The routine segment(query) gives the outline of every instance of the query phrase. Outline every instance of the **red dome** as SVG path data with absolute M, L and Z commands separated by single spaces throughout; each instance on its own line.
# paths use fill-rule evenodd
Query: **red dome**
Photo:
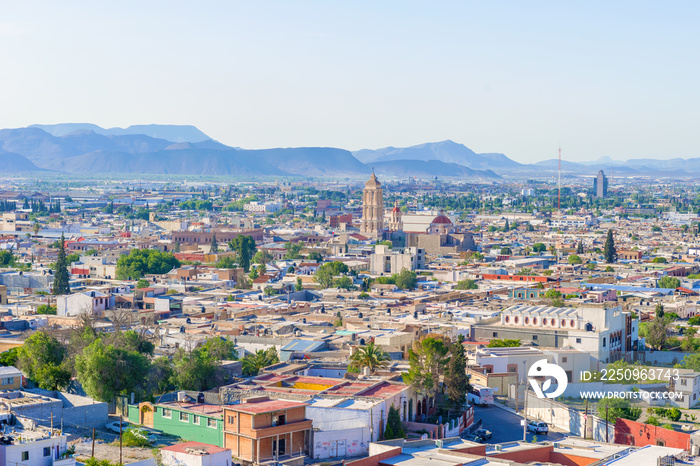
M 395 206 L 392 210 L 392 212 L 400 212 L 400 208 L 397 206 Z
M 439 215 L 430 223 L 433 224 L 452 224 L 452 222 L 449 218 L 444 215 Z

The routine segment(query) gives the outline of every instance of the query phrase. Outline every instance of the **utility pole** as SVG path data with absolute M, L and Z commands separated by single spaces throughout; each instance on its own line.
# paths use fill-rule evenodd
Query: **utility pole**
M 91 457 L 94 458 L 95 440 L 95 429 L 93 426 L 92 433 L 92 446 Z
M 527 413 L 528 389 L 526 385 L 524 395 L 524 400 L 523 421 L 523 439 L 524 443 L 526 441 L 527 429 Z
M 588 414 L 588 399 L 586 399 L 585 404 L 584 426 L 584 440 L 587 439 L 587 434 Z
M 119 441 L 120 455 L 119 464 L 121 465 L 123 464 L 122 459 L 122 417 L 120 413 L 120 421 L 119 428 L 120 426 L 119 437 Z
M 606 443 L 609 443 L 609 437 L 608 439 L 609 434 L 608 425 L 608 410 L 609 408 L 607 404 L 606 405 L 606 414 L 605 419 L 606 437 Z

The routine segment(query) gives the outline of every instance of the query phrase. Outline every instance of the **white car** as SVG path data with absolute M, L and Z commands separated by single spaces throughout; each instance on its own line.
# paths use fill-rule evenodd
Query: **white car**
M 120 433 L 120 421 L 116 420 L 118 421 L 109 421 L 109 422 L 105 424 L 106 429 L 118 434 Z M 129 426 L 129 422 L 121 421 L 121 430 L 122 432 L 126 431 Z
M 533 433 L 536 434 L 548 434 L 548 426 L 545 422 L 537 421 L 531 421 L 528 425 L 528 431 Z

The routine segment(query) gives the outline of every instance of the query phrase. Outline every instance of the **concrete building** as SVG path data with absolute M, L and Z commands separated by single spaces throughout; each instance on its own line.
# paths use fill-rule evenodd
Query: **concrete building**
M 0 367 L 0 390 L 17 390 L 21 388 L 22 384 L 22 380 L 23 376 L 21 371 L 11 366 L 5 367 Z
M 185 244 L 208 245 L 211 243 L 212 237 L 215 233 L 218 244 L 224 244 L 240 235 L 251 236 L 257 242 L 262 242 L 264 237 L 264 230 L 260 229 L 245 229 L 241 230 L 231 230 L 225 231 L 221 230 L 213 231 L 172 231 L 172 241 L 175 243 Z
M 234 457 L 255 464 L 260 464 L 264 462 L 285 460 L 297 456 L 309 455 L 312 432 L 312 421 L 306 418 L 305 411 L 307 404 L 293 401 L 277 400 L 262 397 L 244 400 L 241 404 L 224 406 L 224 446 L 230 449 Z
M 281 204 L 277 202 L 263 202 L 253 201 L 244 205 L 244 210 L 248 212 L 259 213 L 273 213 L 279 211 L 281 208 Z
M 402 215 L 401 210 L 398 205 L 398 200 L 397 200 L 394 207 L 391 212 L 390 220 L 389 225 L 389 231 L 395 232 L 403 230 Z
M 599 198 L 603 198 L 607 197 L 608 186 L 608 182 L 607 178 L 604 174 L 603 170 L 600 170 L 594 179 L 593 184 L 594 196 Z
M 3 436 L 4 442 L 0 442 L 0 464 L 10 466 L 76 466 L 75 457 L 66 455 L 68 435 L 51 434 L 50 430 L 31 428 L 27 429 L 15 430 L 12 434 Z
M 425 250 L 413 247 L 405 248 L 391 249 L 384 245 L 377 245 L 374 252 L 370 257 L 370 273 L 374 275 L 389 274 L 400 273 L 403 269 L 414 271 L 425 267 Z
M 56 297 L 57 315 L 62 316 L 76 316 L 87 311 L 95 315 L 99 316 L 103 315 L 105 310 L 112 309 L 115 303 L 115 296 L 97 291 L 86 291 L 86 292 L 64 295 Z
M 373 171 L 369 180 L 365 183 L 365 187 L 363 191 L 363 210 L 361 226 L 361 233 L 367 235 L 377 237 L 382 235 L 384 228 L 384 216 L 383 193 L 381 185 Z
M 231 450 L 217 446 L 194 441 L 190 441 L 161 448 L 161 461 L 164 466 L 232 466 L 232 461 Z

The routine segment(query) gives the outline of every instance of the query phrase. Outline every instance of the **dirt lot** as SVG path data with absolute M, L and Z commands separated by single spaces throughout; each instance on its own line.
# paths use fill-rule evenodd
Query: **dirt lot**
M 117 464 L 119 460 L 119 453 L 118 434 L 115 434 L 105 429 L 96 429 L 95 452 L 95 458 L 100 460 L 107 459 Z M 154 455 L 160 447 L 178 443 L 180 439 L 170 436 L 160 435 L 154 431 L 158 440 L 153 444 L 153 448 L 143 447 L 123 447 L 122 452 L 123 462 L 126 464 L 147 459 L 154 459 Z M 92 431 L 88 429 L 80 429 L 82 430 L 70 432 L 69 445 L 75 445 L 78 461 L 85 460 L 90 458 L 92 449 Z

